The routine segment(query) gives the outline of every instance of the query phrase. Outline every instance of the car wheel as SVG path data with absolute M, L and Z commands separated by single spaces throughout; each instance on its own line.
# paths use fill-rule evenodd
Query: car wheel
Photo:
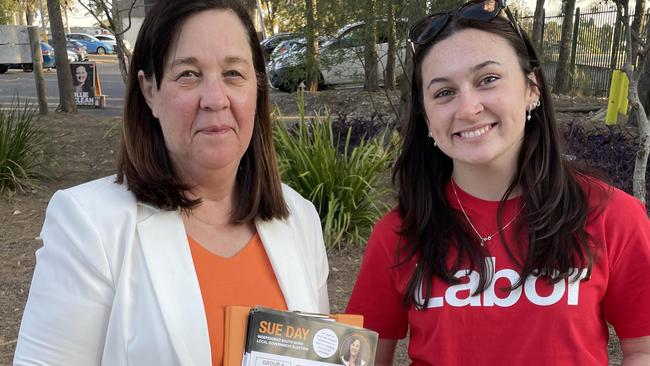
M 1 64 L 0 67 L 0 74 L 3 74 L 7 72 L 9 68 L 9 65 L 3 64 Z
M 104 48 L 102 47 L 98 47 L 97 50 L 97 54 L 102 55 L 104 55 L 106 53 Z
M 21 64 L 21 67 L 24 72 L 32 72 L 33 70 L 33 64 Z

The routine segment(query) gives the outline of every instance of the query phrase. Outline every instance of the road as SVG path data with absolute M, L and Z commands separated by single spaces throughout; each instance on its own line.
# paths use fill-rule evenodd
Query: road
M 106 116 L 121 116 L 124 100 L 125 85 L 122 81 L 117 61 L 115 55 L 106 55 L 100 56 L 94 55 L 90 55 L 90 61 L 96 62 L 99 73 L 102 90 L 102 94 L 107 95 L 107 104 L 105 108 L 80 107 L 79 109 L 80 113 Z M 19 95 L 21 101 L 26 101 L 37 104 L 37 96 L 34 76 L 33 73 L 26 73 L 21 70 L 13 70 L 13 69 L 4 74 L 0 74 L 0 104 L 4 107 L 11 102 L 16 95 Z M 55 69 L 45 70 L 45 84 L 48 107 L 51 112 L 57 108 L 59 103 L 59 98 L 57 77 Z

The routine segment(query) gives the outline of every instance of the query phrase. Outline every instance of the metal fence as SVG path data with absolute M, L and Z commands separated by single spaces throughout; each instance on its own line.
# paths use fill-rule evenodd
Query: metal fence
M 599 9 L 593 9 L 583 13 L 580 8 L 575 9 L 570 62 L 571 88 L 576 94 L 603 96 L 607 95 L 612 70 L 623 68 L 627 51 L 626 32 L 617 21 L 617 14 L 615 6 L 606 6 Z M 538 51 L 542 60 L 544 71 L 549 83 L 553 85 L 559 57 L 560 40 L 564 15 L 553 16 L 545 16 L 543 30 L 542 45 Z M 528 34 L 532 34 L 533 16 L 526 16 L 519 19 L 522 28 L 526 30 Z M 644 14 L 643 26 L 648 14 Z

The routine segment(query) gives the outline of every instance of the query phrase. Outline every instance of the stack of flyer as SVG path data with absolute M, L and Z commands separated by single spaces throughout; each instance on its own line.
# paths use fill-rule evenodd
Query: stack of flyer
M 246 330 L 244 351 L 241 366 L 316 366 L 339 365 L 373 366 L 374 362 L 378 333 L 353 325 L 358 323 L 351 315 L 346 320 L 346 314 L 331 316 L 325 315 L 283 311 L 260 307 L 251 309 L 248 315 Z

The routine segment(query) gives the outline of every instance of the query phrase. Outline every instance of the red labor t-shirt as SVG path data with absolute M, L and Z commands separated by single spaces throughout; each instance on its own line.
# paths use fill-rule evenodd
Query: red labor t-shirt
M 643 207 L 637 200 L 621 191 L 614 190 L 600 213 L 590 215 L 587 231 L 600 248 L 589 280 L 579 282 L 563 280 L 553 285 L 535 277 L 528 278 L 522 286 L 511 292 L 504 289 L 518 279 L 517 268 L 508 256 L 498 235 L 486 244 L 494 264 L 494 281 L 486 291 L 476 296 L 470 296 L 478 277 L 476 272 L 458 271 L 464 282 L 452 286 L 436 278 L 433 282 L 432 292 L 427 309 L 405 308 L 401 302 L 416 261 L 395 267 L 395 255 L 399 241 L 397 232 L 401 219 L 396 211 L 389 212 L 375 227 L 368 244 L 360 272 L 346 312 L 364 314 L 364 326 L 379 332 L 380 338 L 401 339 L 410 331 L 408 351 L 413 365 L 608 365 L 607 347 L 608 331 L 606 321 L 613 324 L 619 337 L 630 338 L 650 335 L 650 223 Z M 485 201 L 458 190 L 459 198 L 477 230 L 484 236 L 497 231 L 496 215 L 485 215 L 486 211 L 496 213 L 498 202 Z M 526 248 L 526 234 L 515 236 L 511 230 L 505 230 L 506 241 L 514 248 Z M 506 201 L 503 213 L 504 221 L 513 216 L 520 206 L 520 198 Z M 597 194 L 589 196 L 590 208 L 602 204 Z M 448 188 L 448 196 L 452 206 L 459 208 L 454 195 Z

